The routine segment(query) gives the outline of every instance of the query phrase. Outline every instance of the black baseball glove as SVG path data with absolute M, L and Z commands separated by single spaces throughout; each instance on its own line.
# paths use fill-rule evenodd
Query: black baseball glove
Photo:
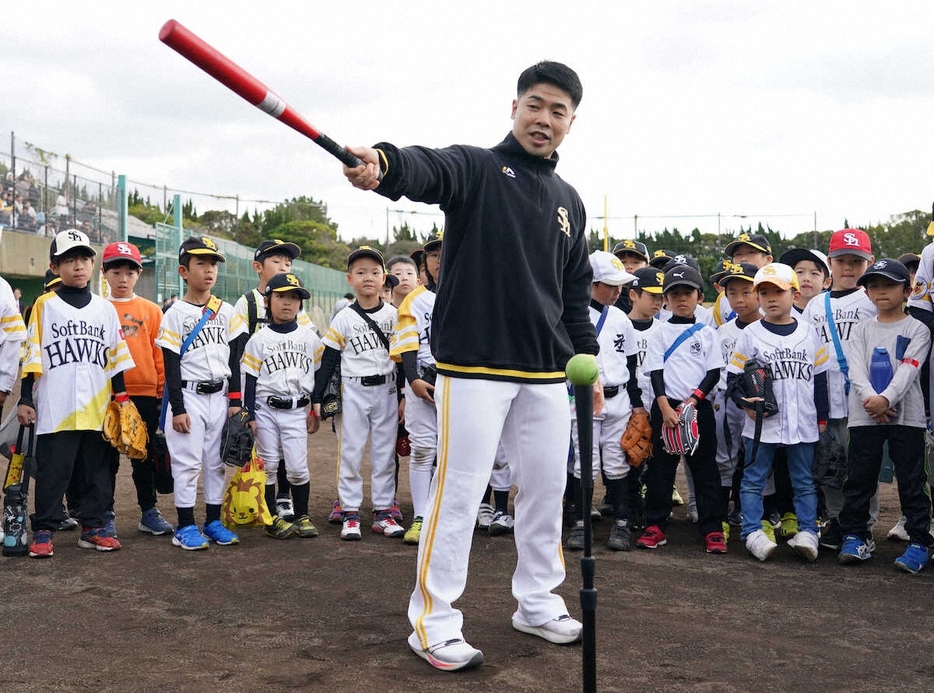
M 253 435 L 248 423 L 250 415 L 246 409 L 242 408 L 226 420 L 223 428 L 221 442 L 221 457 L 225 464 L 236 467 L 242 467 L 251 459 L 253 444 Z

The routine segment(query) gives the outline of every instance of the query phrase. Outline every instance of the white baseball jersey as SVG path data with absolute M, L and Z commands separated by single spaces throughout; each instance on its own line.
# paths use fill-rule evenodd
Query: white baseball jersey
M 398 318 L 391 342 L 391 350 L 390 355 L 397 360 L 401 360 L 401 353 L 417 350 L 419 367 L 435 364 L 435 360 L 430 350 L 431 317 L 435 301 L 435 293 L 427 289 L 424 285 L 420 285 L 407 295 L 398 309 Z
M 323 345 L 311 325 L 299 325 L 295 330 L 285 333 L 266 328 L 258 330 L 248 341 L 245 347 L 242 362 L 244 372 L 257 378 L 256 389 L 256 402 L 265 402 L 269 396 L 290 397 L 299 397 L 303 394 L 310 394 L 314 388 L 315 372 L 320 366 Z
M 254 288 L 251 292 L 256 303 L 256 317 L 257 321 L 253 331 L 254 333 L 266 324 L 267 316 L 264 296 L 258 289 Z M 234 311 L 246 325 L 249 331 L 249 305 L 246 295 L 241 295 L 234 305 Z M 301 326 L 309 326 L 314 330 L 316 329 L 304 308 L 304 301 L 296 317 L 297 322 Z
M 761 442 L 790 445 L 817 441 L 819 436 L 816 406 L 814 399 L 814 376 L 829 369 L 828 346 L 821 343 L 812 329 L 805 322 L 796 320 L 795 330 L 789 335 L 784 336 L 771 332 L 763 321 L 752 323 L 743 330 L 736 344 L 733 357 L 727 367 L 728 373 L 741 373 L 747 360 L 752 357 L 766 366 L 771 376 L 773 393 L 778 404 L 778 413 L 762 421 Z M 755 421 L 746 416 L 743 437 L 754 438 Z
M 716 331 L 704 322 L 692 324 L 664 322 L 649 340 L 644 366 L 649 375 L 652 371 L 664 370 L 665 388 L 667 397 L 677 400 L 686 400 L 703 380 L 709 370 L 724 368 Z M 673 351 L 668 359 L 664 360 L 664 355 L 682 333 L 698 324 L 702 326 L 687 338 Z
M 0 277 L 0 391 L 11 392 L 20 370 L 20 346 L 26 340 L 27 334 L 26 327 L 21 315 L 11 288 L 7 281 Z
M 848 416 L 847 398 L 845 392 L 845 380 L 839 366 L 838 357 L 832 337 L 829 331 L 826 308 L 826 295 L 822 292 L 808 303 L 801 320 L 812 326 L 817 332 L 821 344 L 826 347 L 830 365 L 828 372 L 828 390 L 830 401 L 829 419 L 842 419 Z M 844 357 L 848 357 L 848 344 L 853 327 L 860 322 L 876 315 L 877 310 L 861 287 L 841 297 L 831 297 L 830 303 L 832 315 Z
M 229 343 L 246 332 L 247 326 L 229 303 L 223 302 L 215 315 L 204 325 L 180 360 L 182 381 L 210 381 L 215 382 L 229 378 L 231 374 L 229 364 L 230 352 Z M 179 300 L 174 303 L 164 316 L 155 344 L 180 354 L 181 345 L 202 318 L 204 307 Z
M 729 364 L 733 356 L 734 349 L 737 341 L 744 329 L 737 325 L 735 317 L 730 320 L 719 327 L 717 330 L 718 339 L 720 344 L 721 355 L 724 363 Z M 721 391 L 725 390 L 727 375 L 725 368 L 721 373 L 721 377 L 715 389 Z
M 662 323 L 656 319 L 652 319 L 650 324 L 647 328 L 640 330 L 633 322 L 634 328 L 634 336 L 636 341 L 637 355 L 637 375 L 638 381 L 642 394 L 642 399 L 646 408 L 650 408 L 654 398 L 653 390 L 649 373 L 644 367 L 644 365 L 648 344 L 651 337 L 660 327 Z
M 393 374 L 394 365 L 384 344 L 374 331 L 352 307 L 348 306 L 339 312 L 331 323 L 323 341 L 324 345 L 341 351 L 341 377 L 356 377 Z M 367 315 L 379 327 L 388 340 L 392 335 L 397 316 L 396 307 L 383 302 L 379 309 Z
M 698 321 L 708 325 L 715 329 L 717 328 L 717 324 L 715 320 L 714 314 L 712 309 L 708 308 L 702 304 L 698 304 L 695 310 L 695 316 Z M 672 316 L 671 311 L 664 307 L 660 309 L 657 317 L 662 322 L 667 322 Z
M 718 294 L 712 309 L 712 314 L 714 321 L 714 326 L 720 327 L 736 317 L 736 313 L 731 307 L 724 290 Z
M 101 430 L 106 409 L 112 396 L 111 377 L 134 366 L 127 344 L 124 340 L 117 313 L 113 305 L 104 298 L 92 294 L 90 303 L 82 308 L 74 308 L 53 292 L 38 297 L 30 316 L 23 374 L 33 373 L 36 377 L 37 421 L 36 433 L 40 435 L 67 430 Z
M 614 306 L 608 306 L 607 315 L 597 338 L 600 349 L 597 359 L 599 366 L 601 383 L 605 386 L 620 386 L 619 397 L 629 397 L 625 390 L 630 377 L 627 362 L 628 357 L 639 353 L 632 322 L 622 311 Z M 602 313 L 591 306 L 589 310 L 592 324 L 598 325 Z

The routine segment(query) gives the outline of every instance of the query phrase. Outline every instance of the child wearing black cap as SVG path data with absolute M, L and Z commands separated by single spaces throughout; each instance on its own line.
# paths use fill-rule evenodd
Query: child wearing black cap
M 858 281 L 879 313 L 854 325 L 848 351 L 850 381 L 848 426 L 850 441 L 839 522 L 843 541 L 837 560 L 842 564 L 858 563 L 870 558 L 870 500 L 875 493 L 882 461 L 882 444 L 887 441 L 895 467 L 900 502 L 910 543 L 904 554 L 895 560 L 896 568 L 915 574 L 927 565 L 934 540 L 930 533 L 931 500 L 927 493 L 928 477 L 925 460 L 926 417 L 920 381 L 920 366 L 930 347 L 930 335 L 924 324 L 903 312 L 903 303 L 910 293 L 911 281 L 908 269 L 896 260 L 884 258 L 871 265 Z
M 654 457 L 646 472 L 646 530 L 636 543 L 641 548 L 654 549 L 667 543 L 665 530 L 672 505 L 671 492 L 680 456 L 666 452 L 662 440 L 662 427 L 676 428 L 679 418 L 676 410 L 682 403 L 696 406 L 699 441 L 696 450 L 683 456 L 693 476 L 699 516 L 698 523 L 708 553 L 725 554 L 727 549 L 721 528 L 725 517 L 720 499 L 720 484 L 716 464 L 716 431 L 713 409 L 707 397 L 720 378 L 720 371 L 724 366 L 715 330 L 697 319 L 694 314 L 703 296 L 703 281 L 699 272 L 688 265 L 674 265 L 664 275 L 664 296 L 671 316 L 653 336 L 648 345 L 644 367 L 650 374 L 654 398 L 651 413 Z

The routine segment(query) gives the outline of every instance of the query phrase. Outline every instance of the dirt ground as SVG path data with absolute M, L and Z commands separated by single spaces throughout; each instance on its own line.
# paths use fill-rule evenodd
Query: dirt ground
M 0 685 L 2 691 L 367 691 L 581 691 L 581 647 L 553 645 L 511 629 L 510 575 L 516 558 L 512 538 L 475 535 L 469 583 L 461 602 L 467 639 L 486 654 L 484 667 L 454 674 L 435 671 L 408 650 L 406 607 L 414 576 L 415 548 L 368 532 L 355 544 L 339 540 L 339 527 L 325 522 L 335 491 L 336 440 L 328 430 L 311 438 L 313 519 L 323 534 L 314 540 L 274 541 L 257 529 L 241 532 L 241 545 L 187 553 L 171 546 L 169 537 L 153 537 L 137 532 L 138 513 L 127 463 L 118 475 L 117 524 L 124 550 L 108 554 L 78 549 L 76 532 L 56 534 L 54 559 L 0 559 L 0 611 L 5 627 Z M 735 537 L 726 556 L 707 556 L 683 507 L 677 508 L 669 530 L 669 545 L 656 551 L 609 552 L 602 547 L 609 531 L 606 521 L 596 527 L 597 678 L 600 691 L 865 691 L 934 689 L 934 620 L 931 615 L 934 569 L 913 576 L 896 572 L 891 563 L 904 546 L 882 540 L 897 517 L 894 487 L 885 486 L 876 557 L 863 566 L 840 567 L 830 553 L 807 565 L 784 546 L 764 565 L 749 556 Z M 580 617 L 580 554 L 567 554 L 568 579 L 560 590 L 574 615 Z M 403 476 L 400 498 L 408 520 L 411 509 Z M 172 498 L 162 497 L 159 504 L 173 521 Z

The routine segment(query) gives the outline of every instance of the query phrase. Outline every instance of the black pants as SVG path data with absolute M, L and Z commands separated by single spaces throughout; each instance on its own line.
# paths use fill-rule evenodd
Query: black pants
M 37 463 L 34 513 L 31 517 L 32 530 L 56 530 L 61 520 L 62 500 L 74 472 L 78 474 L 74 481 L 75 488 L 79 490 L 80 504 L 77 509 L 83 525 L 89 527 L 101 527 L 104 523 L 104 515 L 113 495 L 110 467 L 107 455 L 111 445 L 103 439 L 100 431 L 83 430 L 79 431 L 64 431 L 37 436 Z
M 842 534 L 855 534 L 864 539 L 869 539 L 870 501 L 877 489 L 882 460 L 883 443 L 887 440 L 894 465 L 902 514 L 906 517 L 905 527 L 911 541 L 929 547 L 934 545 L 934 539 L 929 533 L 932 505 L 928 489 L 928 476 L 924 457 L 925 453 L 924 429 L 898 425 L 873 425 L 850 427 L 846 478 L 843 485 L 843 507 L 838 515 Z
M 685 455 L 685 461 L 692 474 L 698 513 L 698 527 L 703 537 L 710 532 L 722 531 L 722 523 L 726 518 L 722 504 L 719 473 L 716 461 L 716 425 L 712 405 L 704 399 L 697 406 L 699 441 L 698 446 L 693 455 Z M 664 530 L 672 509 L 672 491 L 680 456 L 668 454 L 664 449 L 661 436 L 662 416 L 657 403 L 653 403 L 651 411 L 651 421 L 653 432 L 653 457 L 645 472 L 645 479 L 647 490 L 645 501 L 645 526 L 656 525 Z M 680 403 L 669 398 L 670 403 L 675 409 Z
M 133 396 L 131 398 L 146 425 L 149 438 L 148 453 L 147 458 L 140 460 L 131 460 L 132 472 L 132 477 L 136 491 L 138 505 L 143 512 L 154 507 L 157 499 L 154 462 L 153 457 L 154 446 L 152 444 L 159 421 L 159 409 L 160 399 L 155 397 Z M 116 489 L 116 478 L 119 468 L 120 456 L 116 449 L 110 446 L 108 456 L 111 473 L 111 488 Z M 108 510 L 113 510 L 113 497 L 108 506 Z M 69 505 L 73 499 L 73 493 L 69 493 Z

